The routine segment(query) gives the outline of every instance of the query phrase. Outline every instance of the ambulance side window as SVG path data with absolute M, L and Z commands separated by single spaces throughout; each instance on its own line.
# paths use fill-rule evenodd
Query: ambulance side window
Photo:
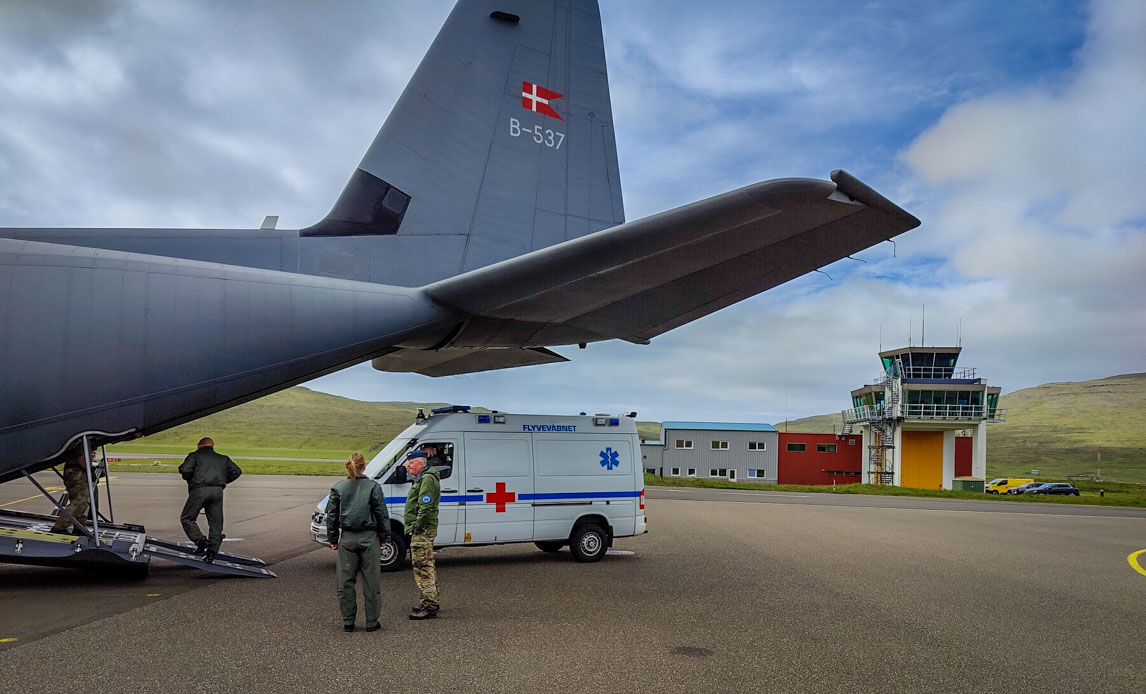
M 425 448 L 434 448 L 436 452 L 430 463 L 439 473 L 440 479 L 444 480 L 451 477 L 453 470 L 453 464 L 454 444 L 447 442 L 425 442 L 421 445 Z

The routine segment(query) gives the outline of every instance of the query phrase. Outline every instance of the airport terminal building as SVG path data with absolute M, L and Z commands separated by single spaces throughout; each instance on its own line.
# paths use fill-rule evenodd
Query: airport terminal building
M 861 475 L 862 455 L 861 435 L 849 435 L 778 432 L 773 425 L 758 423 L 698 422 L 666 422 L 662 425 L 661 440 L 641 443 L 643 466 L 646 472 L 663 477 L 722 479 L 768 484 L 798 484 L 821 485 L 858 483 Z
M 776 484 L 778 476 L 778 431 L 770 424 L 748 423 L 695 422 L 665 421 L 662 425 L 660 441 L 642 443 L 643 467 L 650 473 L 668 477 L 722 478 L 735 481 L 748 481 Z

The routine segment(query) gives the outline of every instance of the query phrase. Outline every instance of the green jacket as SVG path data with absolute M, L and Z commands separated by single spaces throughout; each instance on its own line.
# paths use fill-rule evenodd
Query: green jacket
M 337 544 L 342 530 L 355 531 L 375 530 L 381 543 L 390 542 L 390 527 L 384 494 L 380 485 L 366 477 L 343 479 L 331 489 L 326 508 L 326 519 L 327 539 L 330 544 Z
M 404 519 L 406 532 L 411 535 L 418 534 L 437 529 L 438 523 L 438 509 L 440 498 L 440 479 L 438 471 L 428 466 L 412 482 L 406 501 Z
M 227 456 L 215 452 L 211 446 L 204 446 L 189 454 L 178 469 L 183 479 L 188 482 L 189 489 L 212 486 L 219 487 L 225 487 L 239 478 L 242 473 L 241 469 Z

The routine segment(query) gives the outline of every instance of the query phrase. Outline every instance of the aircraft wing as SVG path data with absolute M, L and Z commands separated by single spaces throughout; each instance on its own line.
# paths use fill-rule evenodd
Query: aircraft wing
M 458 348 L 447 348 L 434 351 L 411 349 L 402 349 L 372 360 L 372 365 L 376 370 L 392 372 L 411 372 L 434 377 L 447 376 L 532 365 L 564 362 L 569 359 L 547 349 L 541 348 L 464 349 Z
M 641 343 L 667 331 L 919 226 L 921 222 L 842 169 L 831 173 L 832 182 L 812 179 L 781 179 L 764 182 L 562 243 L 428 285 L 425 289 L 435 301 L 470 317 L 449 343 L 451 347 L 483 348 L 556 345 L 616 338 Z

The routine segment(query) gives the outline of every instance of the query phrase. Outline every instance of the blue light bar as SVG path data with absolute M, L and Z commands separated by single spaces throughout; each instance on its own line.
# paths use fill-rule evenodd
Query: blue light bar
M 608 426 L 619 426 L 620 421 L 619 418 L 611 418 L 610 417 Z
M 491 416 L 488 414 L 478 414 L 477 417 L 477 422 L 480 424 L 489 424 L 491 421 Z
M 452 405 L 450 406 L 435 408 L 430 412 L 433 414 L 443 414 L 450 413 L 469 412 L 471 406 Z

